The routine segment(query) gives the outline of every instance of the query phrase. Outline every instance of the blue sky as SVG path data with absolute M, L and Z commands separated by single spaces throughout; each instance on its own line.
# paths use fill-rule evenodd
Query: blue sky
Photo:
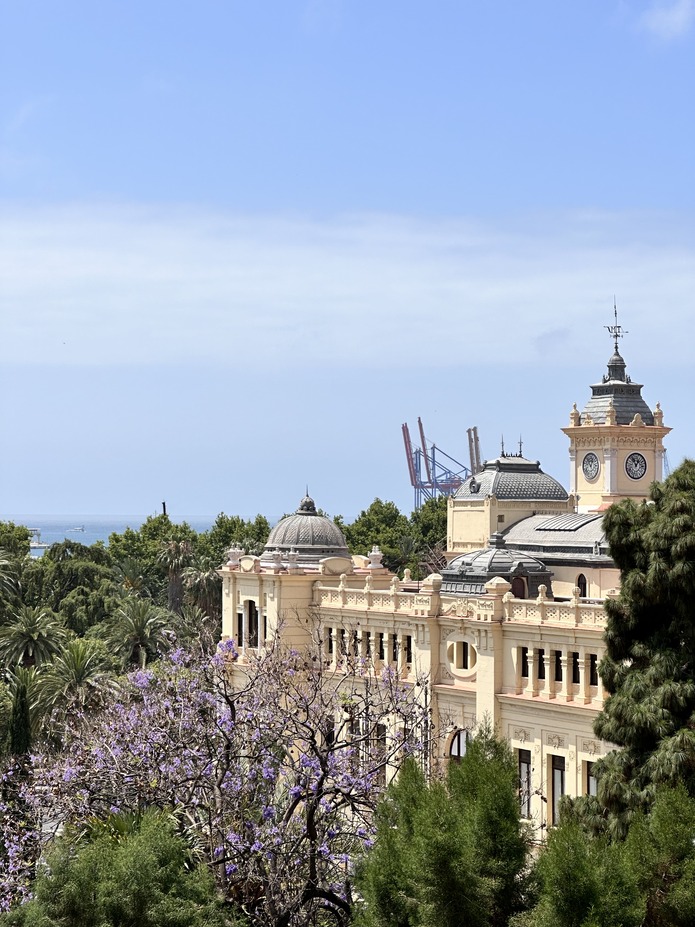
M 5 449 L 0 464 L 0 512 L 146 515 L 165 498 L 174 517 L 229 513 L 278 515 L 294 507 L 307 484 L 321 506 L 351 519 L 377 495 L 412 507 L 399 426 L 422 415 L 428 438 L 465 461 L 467 426 L 478 424 L 484 457 L 523 437 L 525 451 L 566 484 L 569 461 L 562 427 L 575 400 L 581 408 L 606 365 L 614 293 L 627 335 L 622 350 L 650 405 L 660 400 L 674 432 L 668 443 L 671 466 L 695 451 L 692 427 L 695 260 L 695 0 L 585 0 L 581 3 L 351 0 L 269 0 L 264 2 L 0 2 L 0 381 Z

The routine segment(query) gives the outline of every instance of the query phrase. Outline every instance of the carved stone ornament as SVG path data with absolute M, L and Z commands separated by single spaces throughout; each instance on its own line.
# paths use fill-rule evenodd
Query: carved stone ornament
M 518 740 L 524 743 L 530 741 L 530 734 L 528 730 L 521 728 L 513 730 L 513 738 Z
M 601 751 L 601 747 L 600 743 L 594 740 L 586 740 L 582 742 L 582 750 L 588 753 L 593 756 L 599 754 Z
M 565 745 L 565 738 L 557 734 L 548 734 L 546 740 L 547 745 L 553 747 L 554 749 L 563 748 Z

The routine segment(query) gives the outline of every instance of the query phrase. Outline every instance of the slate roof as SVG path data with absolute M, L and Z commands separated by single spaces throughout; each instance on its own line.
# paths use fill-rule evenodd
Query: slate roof
M 591 385 L 592 395 L 582 413 L 582 419 L 589 414 L 595 424 L 605 424 L 607 411 L 612 401 L 616 414 L 616 423 L 620 425 L 631 424 L 636 413 L 639 413 L 645 425 L 654 425 L 653 413 L 641 395 L 642 384 L 633 383 L 627 375 L 625 362 L 621 355 L 616 351 L 608 361 L 608 371 L 600 384 Z
M 566 490 L 558 481 L 543 472 L 538 461 L 532 461 L 520 456 L 508 455 L 485 462 L 483 470 L 464 482 L 456 491 L 455 498 L 464 499 L 495 495 L 498 499 L 508 500 L 565 501 L 568 497 Z

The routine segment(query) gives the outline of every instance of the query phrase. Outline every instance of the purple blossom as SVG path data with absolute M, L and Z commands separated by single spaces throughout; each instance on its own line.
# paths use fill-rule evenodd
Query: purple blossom
M 180 650 L 151 670 L 132 673 L 122 693 L 101 713 L 69 716 L 64 723 L 62 752 L 31 758 L 29 775 L 16 785 L 12 767 L 1 770 L 6 791 L 21 786 L 30 814 L 12 817 L 0 803 L 7 854 L 0 862 L 0 909 L 26 897 L 34 865 L 47 838 L 33 823 L 41 818 L 81 825 L 89 818 L 138 811 L 148 806 L 174 810 L 207 851 L 213 873 L 235 876 L 234 899 L 254 909 L 255 924 L 270 922 L 264 904 L 283 912 L 301 896 L 307 879 L 307 862 L 316 837 L 308 832 L 306 803 L 312 806 L 316 831 L 320 835 L 321 877 L 323 889 L 341 895 L 350 841 L 371 845 L 369 815 L 381 791 L 374 774 L 359 772 L 358 765 L 369 752 L 369 744 L 357 751 L 344 718 L 346 704 L 373 726 L 407 716 L 410 731 L 426 720 L 410 690 L 402 689 L 397 679 L 389 679 L 387 687 L 374 678 L 369 703 L 359 681 L 351 692 L 335 691 L 330 680 L 304 681 L 304 661 L 277 648 L 244 665 L 253 678 L 233 683 L 227 672 L 237 654 L 233 641 L 221 642 L 216 659 L 198 663 Z M 335 737 L 329 746 L 307 736 L 306 719 L 318 731 L 328 714 L 336 718 Z M 396 767 L 404 753 L 396 729 L 384 748 L 389 764 Z M 345 813 L 351 807 L 363 809 L 364 818 L 356 820 Z

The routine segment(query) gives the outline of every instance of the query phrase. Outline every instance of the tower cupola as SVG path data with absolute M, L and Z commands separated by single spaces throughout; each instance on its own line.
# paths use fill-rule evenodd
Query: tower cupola
M 600 382 L 591 386 L 592 394 L 581 413 L 574 407 L 570 415 L 570 426 L 562 430 L 570 438 L 570 492 L 578 496 L 578 511 L 590 511 L 604 508 L 621 498 L 647 498 L 651 482 L 663 479 L 664 437 L 671 429 L 663 425 L 663 416 L 659 404 L 653 412 L 641 394 L 642 384 L 633 382 L 627 373 L 626 364 L 618 348 L 618 340 L 628 333 L 618 324 L 617 309 L 614 304 L 614 325 L 605 326 L 614 341 L 614 351 L 607 364 L 607 371 Z

